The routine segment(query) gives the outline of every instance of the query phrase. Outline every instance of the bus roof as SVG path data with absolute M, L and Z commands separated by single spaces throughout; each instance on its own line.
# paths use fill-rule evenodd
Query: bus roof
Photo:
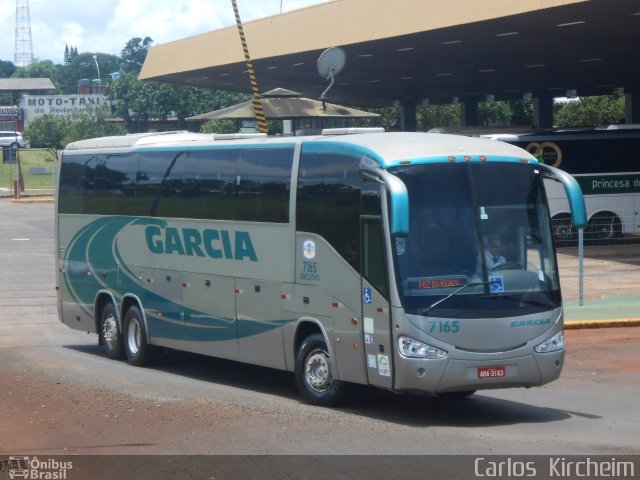
M 481 156 L 496 160 L 501 159 L 517 160 L 525 159 L 532 162 L 538 161 L 532 155 L 518 147 L 506 143 L 488 139 L 446 134 L 398 132 L 396 133 L 378 133 L 354 135 L 346 135 L 339 138 L 329 136 L 315 137 L 312 142 L 332 144 L 338 142 L 352 145 L 360 149 L 369 151 L 374 159 L 381 163 L 385 168 L 397 165 L 401 162 L 411 161 L 417 163 L 421 163 L 430 159 L 439 160 L 445 160 L 452 156 L 459 160 L 466 156 L 476 160 Z
M 519 148 L 503 142 L 487 139 L 446 134 L 401 132 L 385 133 L 332 134 L 292 137 L 285 136 L 273 137 L 239 134 L 229 139 L 229 135 L 222 136 L 181 131 L 171 132 L 147 133 L 89 139 L 71 143 L 66 147 L 66 151 L 78 151 L 90 149 L 115 149 L 179 147 L 193 148 L 197 149 L 212 146 L 250 145 L 304 144 L 304 151 L 327 152 L 339 151 L 360 154 L 367 154 L 386 168 L 396 165 L 401 161 L 424 161 L 430 159 L 445 159 L 452 156 L 459 157 L 469 156 L 475 159 L 480 156 L 510 159 L 525 159 L 535 162 L 535 157 Z

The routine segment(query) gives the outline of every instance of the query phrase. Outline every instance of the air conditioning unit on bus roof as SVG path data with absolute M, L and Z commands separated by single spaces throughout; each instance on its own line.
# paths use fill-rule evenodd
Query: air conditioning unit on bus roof
M 266 138 L 268 134 L 264 133 L 226 133 L 228 134 L 220 133 L 214 133 L 213 136 L 214 140 L 236 140 L 243 139 L 262 138 Z
M 342 135 L 353 134 L 376 133 L 381 133 L 385 131 L 383 127 L 374 127 L 370 128 L 331 128 L 322 130 L 322 135 Z

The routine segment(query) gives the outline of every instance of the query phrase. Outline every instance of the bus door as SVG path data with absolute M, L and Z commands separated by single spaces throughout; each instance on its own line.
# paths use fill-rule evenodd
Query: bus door
M 361 218 L 361 270 L 362 274 L 361 285 L 362 321 L 363 341 L 367 374 L 369 384 L 385 388 L 392 388 L 393 357 L 392 346 L 392 333 L 391 329 L 386 257 L 382 221 L 380 216 L 363 216 Z

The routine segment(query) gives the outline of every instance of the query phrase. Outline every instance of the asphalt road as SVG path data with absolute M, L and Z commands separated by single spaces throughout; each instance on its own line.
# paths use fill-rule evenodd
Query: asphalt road
M 137 368 L 105 358 L 94 336 L 69 329 L 57 321 L 54 284 L 53 204 L 17 204 L 0 200 L 0 455 L 108 454 L 266 454 L 335 455 L 339 454 L 388 455 L 413 454 L 605 455 L 640 454 L 640 418 L 637 400 L 640 396 L 640 328 L 567 331 L 569 353 L 562 379 L 541 388 L 491 391 L 464 400 L 444 402 L 427 395 L 397 395 L 372 389 L 357 389 L 348 405 L 337 409 L 324 409 L 303 404 L 288 373 L 193 355 L 169 353 L 154 368 Z

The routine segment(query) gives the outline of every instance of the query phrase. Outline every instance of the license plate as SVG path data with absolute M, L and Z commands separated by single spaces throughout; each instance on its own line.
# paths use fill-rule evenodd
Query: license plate
M 506 376 L 506 367 L 502 366 L 498 366 L 494 367 L 479 367 L 477 370 L 477 375 L 479 379 L 496 378 L 502 378 Z

